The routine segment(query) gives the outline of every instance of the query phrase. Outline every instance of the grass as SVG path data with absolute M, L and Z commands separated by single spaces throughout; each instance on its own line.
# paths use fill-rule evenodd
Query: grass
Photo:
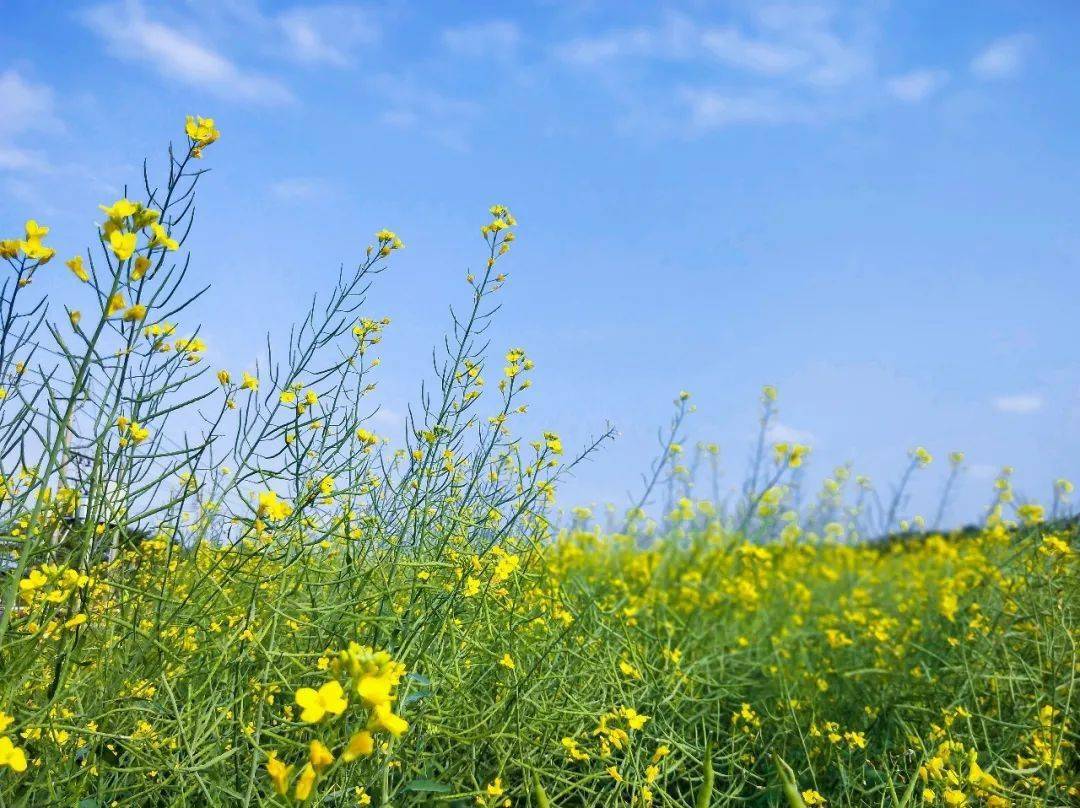
M 425 386 L 400 444 L 370 432 L 373 356 L 388 322 L 364 315 L 366 287 L 403 243 L 389 230 L 377 234 L 363 261 L 310 307 L 284 346 L 243 371 L 206 369 L 197 327 L 178 327 L 189 299 L 182 253 L 204 152 L 218 137 L 212 121 L 195 119 L 159 187 L 147 177 L 140 202 L 108 206 L 99 245 L 68 265 L 88 315 L 53 317 L 30 283 L 52 257 L 38 224 L 0 247 L 14 274 L 2 293 L 0 567 L 0 805 L 155 806 L 251 805 L 789 806 L 1066 805 L 1080 801 L 1076 727 L 1080 598 L 1077 525 L 1060 517 L 1070 487 L 1062 481 L 1050 516 L 1033 502 L 1014 506 L 1007 476 L 1000 478 L 986 524 L 960 533 L 909 532 L 923 523 L 903 520 L 905 482 L 932 459 L 919 448 L 889 500 L 838 468 L 813 504 L 797 506 L 805 447 L 765 444 L 776 391 L 765 388 L 760 446 L 739 502 L 691 499 L 693 475 L 716 468 L 711 446 L 685 460 L 681 437 L 689 396 L 681 395 L 639 497 L 625 515 L 599 526 L 585 509 L 560 528 L 552 505 L 558 480 L 606 439 L 569 458 L 554 432 L 526 441 L 511 434 L 529 391 L 532 362 L 519 348 L 489 362 L 482 338 L 506 279 L 500 265 L 514 243 L 512 214 L 496 205 L 484 230 L 486 261 L 452 320 L 434 381 Z M 855 540 L 875 531 L 893 536 L 886 543 Z

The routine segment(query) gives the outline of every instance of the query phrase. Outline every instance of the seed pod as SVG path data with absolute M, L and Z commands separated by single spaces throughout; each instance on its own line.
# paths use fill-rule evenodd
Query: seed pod
M 710 808 L 714 779 L 714 774 L 712 762 L 712 742 L 710 739 L 706 744 L 704 756 L 703 769 L 703 778 L 702 785 L 695 804 L 696 808 Z
M 534 787 L 534 796 L 535 804 L 540 808 L 550 808 L 550 802 L 546 793 L 540 781 L 539 776 L 535 771 L 533 775 Z
M 781 759 L 778 755 L 774 753 L 773 758 L 782 783 L 782 787 L 788 802 L 790 808 L 807 808 L 799 791 L 797 783 L 795 779 L 794 773 L 788 764 Z

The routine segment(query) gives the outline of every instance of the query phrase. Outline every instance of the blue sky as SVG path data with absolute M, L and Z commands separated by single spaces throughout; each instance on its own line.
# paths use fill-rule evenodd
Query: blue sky
M 945 453 L 965 449 L 968 469 L 951 520 L 977 516 L 998 466 L 1013 464 L 1019 492 L 1045 500 L 1056 476 L 1080 477 L 1080 365 L 1076 360 L 1080 287 L 1080 50 L 1080 5 L 1069 3 L 790 2 L 274 3 L 251 0 L 91 3 L 0 0 L 7 24 L 0 31 L 0 232 L 14 235 L 30 215 L 51 225 L 53 246 L 72 254 L 92 238 L 97 206 L 139 182 L 142 155 L 158 158 L 188 113 L 214 115 L 223 134 L 210 151 L 193 248 L 193 279 L 215 287 L 198 306 L 214 365 L 247 366 L 267 330 L 297 317 L 302 301 L 359 256 L 374 229 L 392 227 L 408 245 L 371 295 L 370 314 L 392 316 L 381 376 L 382 429 L 392 436 L 429 363 L 451 300 L 465 301 L 464 272 L 482 261 L 479 227 L 491 202 L 510 204 L 522 224 L 494 343 L 524 346 L 538 363 L 530 426 L 557 428 L 572 445 L 614 422 L 622 436 L 562 489 L 563 505 L 626 499 L 680 388 L 691 391 L 698 406 L 689 436 L 722 444 L 729 485 L 742 480 L 762 384 L 780 388 L 781 419 L 776 436 L 809 440 L 819 474 L 848 459 L 882 486 L 900 476 L 908 447 L 922 443 L 941 459 L 918 479 L 913 509 L 927 511 L 946 471 Z M 61 267 L 41 282 L 61 300 L 71 281 Z

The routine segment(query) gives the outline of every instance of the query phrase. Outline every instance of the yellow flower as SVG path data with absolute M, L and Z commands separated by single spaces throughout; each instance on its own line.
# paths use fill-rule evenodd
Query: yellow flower
M 216 129 L 214 118 L 204 118 L 200 116 L 186 116 L 185 132 L 192 143 L 192 156 L 200 159 L 202 149 L 219 139 L 221 133 Z
M 25 226 L 25 234 L 27 240 L 42 240 L 49 232 L 50 228 L 47 226 L 41 226 L 35 220 L 31 219 L 26 221 Z
M 257 378 L 243 371 L 242 378 L 242 382 L 239 388 L 256 392 L 259 388 L 259 382 Z
M 377 232 L 375 236 L 379 244 L 379 254 L 383 256 L 389 255 L 391 251 L 401 249 L 404 245 L 401 239 L 392 231 L 384 229 Z
M 113 230 L 109 236 L 109 241 L 111 248 L 118 260 L 125 261 L 129 259 L 135 251 L 137 239 L 136 234 L 132 233 L 124 233 L 118 230 Z
M 123 198 L 115 202 L 110 206 L 99 205 L 100 210 L 102 210 L 111 221 L 118 222 L 132 216 L 140 209 L 139 205 L 125 198 Z
M 162 246 L 167 250 L 174 251 L 179 248 L 179 243 L 169 235 L 169 234 L 157 221 L 150 224 L 153 235 L 147 245 L 152 248 L 158 246 Z
M 126 302 L 122 293 L 116 292 L 109 298 L 105 315 L 110 317 L 126 307 Z
M 84 283 L 89 281 L 89 275 L 83 263 L 82 255 L 77 255 L 66 262 L 66 266 L 68 266 L 78 279 Z
M 218 371 L 217 378 L 220 384 L 224 386 L 229 384 L 231 380 L 230 374 L 228 370 L 223 369 Z
M 147 313 L 147 309 L 145 305 L 141 304 L 135 304 L 127 309 L 124 313 L 123 319 L 128 322 L 138 322 L 144 320 Z
M 294 792 L 295 798 L 299 801 L 305 801 L 311 794 L 316 777 L 316 773 L 310 762 L 302 769 L 297 781 Z
M 24 750 L 18 747 L 14 746 L 13 742 L 7 737 L 0 737 L 0 767 L 7 766 L 16 772 L 24 772 L 27 767 L 27 759 Z
M 392 712 L 389 704 L 383 704 L 375 705 L 369 725 L 372 729 L 387 731 L 396 737 L 399 737 L 408 731 L 409 726 L 408 722 L 404 719 Z
M 368 430 L 363 428 L 359 428 L 356 433 L 357 439 L 362 444 L 363 450 L 366 453 L 370 451 L 372 447 L 376 446 L 378 444 L 379 440 L 378 436 Z
M 637 712 L 637 711 L 631 708 L 623 708 L 621 712 L 631 730 L 640 730 L 650 718 Z
M 588 760 L 590 756 L 587 752 L 581 749 L 579 744 L 574 738 L 568 737 L 563 737 L 561 741 L 562 746 L 566 749 L 568 758 L 572 760 Z
M 280 393 L 279 400 L 281 404 L 290 405 L 294 403 L 296 399 L 296 393 L 292 390 L 285 390 Z
M 826 801 L 820 793 L 812 789 L 803 791 L 801 796 L 804 802 L 807 806 L 822 806 L 826 804 Z
M 296 693 L 295 698 L 296 704 L 302 708 L 300 719 L 306 723 L 319 723 L 327 714 L 340 715 L 349 706 L 342 687 L 338 681 L 330 681 L 321 686 L 317 691 L 312 688 L 300 688 Z
M 502 782 L 501 777 L 496 777 L 494 781 L 488 784 L 485 789 L 488 796 L 492 798 L 497 798 L 503 795 L 505 792 Z
M 49 233 L 49 227 L 41 226 L 34 220 L 28 220 L 25 224 L 26 239 L 17 243 L 17 247 L 23 251 L 27 258 L 37 261 L 42 264 L 47 263 L 55 254 L 55 250 L 47 247 L 42 243 L 43 238 Z M 11 252 L 9 248 L 5 248 L 5 253 Z
M 271 752 L 266 764 L 266 768 L 276 793 L 283 796 L 287 793 L 289 785 L 289 777 L 293 766 L 288 766 L 276 757 L 276 753 Z
M 966 804 L 968 799 L 967 795 L 961 791 L 954 789 L 946 789 L 943 793 L 943 798 L 946 805 L 951 806 L 962 806 Z
M 286 519 L 292 513 L 293 509 L 289 503 L 279 498 L 275 492 L 270 491 L 260 493 L 257 514 L 260 517 L 266 517 L 274 521 L 280 521 Z M 338 684 L 336 682 L 328 684 Z
M 374 747 L 374 740 L 370 731 L 362 730 L 351 736 L 346 748 L 342 754 L 342 760 L 346 762 L 350 762 L 360 757 L 365 757 L 372 754 Z
M 135 444 L 139 444 L 148 438 L 151 432 L 136 422 L 132 422 L 129 427 L 128 432 L 131 439 Z
M 919 446 L 909 452 L 917 465 L 924 468 L 932 463 L 932 455 L 923 447 Z
M 514 670 L 516 666 L 513 659 L 509 653 L 505 653 L 499 662 L 499 664 L 509 670 Z
M 147 257 L 141 255 L 136 257 L 131 272 L 131 279 L 135 281 L 141 280 L 152 263 Z
M 133 221 L 134 229 L 143 229 L 153 222 L 158 220 L 160 213 L 156 210 L 142 206 L 141 203 L 137 203 L 137 209 L 133 216 Z
M 10 725 L 14 722 L 14 718 L 0 710 L 0 732 L 5 732 Z
M 366 675 L 360 678 L 356 685 L 356 691 L 366 704 L 373 707 L 388 704 L 392 701 L 391 692 L 394 683 L 385 676 Z
M 1023 522 L 1028 525 L 1039 524 L 1045 520 L 1045 510 L 1043 506 L 1033 503 L 1027 503 L 1017 507 L 1017 513 Z
M 316 771 L 320 773 L 334 761 L 334 756 L 326 746 L 320 741 L 316 739 L 311 741 L 309 748 L 309 758 L 310 764 Z

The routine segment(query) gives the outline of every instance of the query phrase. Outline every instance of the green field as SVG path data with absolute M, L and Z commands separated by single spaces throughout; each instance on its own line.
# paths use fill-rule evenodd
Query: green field
M 556 507 L 560 479 L 605 442 L 571 448 L 554 432 L 517 437 L 534 365 L 522 349 L 484 352 L 484 330 L 503 291 L 516 220 L 497 205 L 483 227 L 484 268 L 470 277 L 436 366 L 402 435 L 378 436 L 371 427 L 378 346 L 389 323 L 368 313 L 364 294 L 403 242 L 390 231 L 378 232 L 360 262 L 304 312 L 287 340 L 256 363 L 209 368 L 198 327 L 184 316 L 194 291 L 182 257 L 195 191 L 218 134 L 212 121 L 189 120 L 184 143 L 170 153 L 162 177 L 106 206 L 91 250 L 66 262 L 81 306 L 34 296 L 39 273 L 67 272 L 37 221 L 0 247 L 10 269 L 0 311 L 0 445 L 4 446 L 0 516 L 0 806 L 432 805 L 541 806 L 1062 806 L 1079 804 L 1080 536 L 1066 509 L 1071 485 L 1059 480 L 1053 504 L 1016 503 L 1007 472 L 998 479 L 984 525 L 942 533 L 900 518 L 905 482 L 934 460 L 918 448 L 892 500 L 880 501 L 868 482 L 837 468 L 810 504 L 797 508 L 793 493 L 809 448 L 763 441 L 777 391 L 763 391 L 762 444 L 738 503 L 700 496 L 690 483 L 716 456 L 708 444 L 684 450 L 681 435 L 691 400 L 683 394 L 635 505 L 599 517 L 581 508 L 560 520 Z

